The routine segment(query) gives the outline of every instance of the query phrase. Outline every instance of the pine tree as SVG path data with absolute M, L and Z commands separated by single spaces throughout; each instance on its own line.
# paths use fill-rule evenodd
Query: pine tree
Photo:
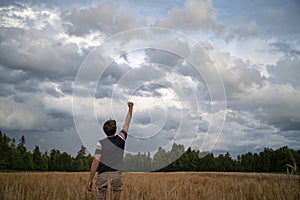
M 152 167 L 153 170 L 158 170 L 162 168 L 167 166 L 169 164 L 168 161 L 168 156 L 165 150 L 161 147 L 159 147 L 158 151 L 154 154 L 153 158 Z
M 89 168 L 89 164 L 85 158 L 86 152 L 86 148 L 83 146 L 81 146 L 81 148 L 77 153 L 77 155 L 74 160 L 74 167 L 76 171 L 87 171 Z
M 9 165 L 10 165 L 9 159 L 11 152 L 10 146 L 9 143 L 11 140 L 6 134 L 2 134 L 1 130 L 0 132 L 0 170 L 7 169 L 9 169 Z
M 42 170 L 43 160 L 41 153 L 38 146 L 35 146 L 35 149 L 33 151 L 33 168 L 34 170 L 38 170 L 38 171 Z
M 26 140 L 24 135 L 22 135 L 20 140 L 19 141 L 18 147 L 17 147 L 19 150 L 22 156 L 27 150 L 25 146 Z

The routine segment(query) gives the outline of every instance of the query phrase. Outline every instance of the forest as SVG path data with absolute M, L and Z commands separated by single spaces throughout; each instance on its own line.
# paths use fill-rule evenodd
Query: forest
M 229 152 L 216 156 L 212 153 L 208 152 L 201 152 L 188 148 L 186 151 L 183 145 L 174 143 L 170 151 L 167 151 L 160 147 L 152 157 L 149 152 L 145 153 L 131 154 L 127 153 L 124 157 L 124 171 L 162 171 L 166 172 L 179 171 L 211 171 L 234 172 L 286 172 L 287 169 L 296 169 L 300 162 L 300 150 L 295 150 L 291 149 L 286 146 L 274 150 L 271 148 L 265 148 L 262 152 L 256 153 L 248 152 L 242 155 L 238 155 L 236 159 L 232 158 Z M 41 152 L 39 146 L 35 146 L 32 152 L 26 149 L 26 138 L 22 135 L 17 144 L 14 138 L 12 139 L 4 133 L 0 131 L 0 170 L 5 171 L 72 171 L 89 171 L 93 157 L 89 154 L 84 146 L 81 146 L 75 157 L 65 152 L 55 149 L 50 150 L 50 152 Z

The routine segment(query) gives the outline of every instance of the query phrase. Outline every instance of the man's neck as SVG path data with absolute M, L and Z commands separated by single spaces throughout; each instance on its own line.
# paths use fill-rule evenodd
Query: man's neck
M 107 138 L 110 138 L 115 136 L 115 134 L 113 135 L 107 136 Z

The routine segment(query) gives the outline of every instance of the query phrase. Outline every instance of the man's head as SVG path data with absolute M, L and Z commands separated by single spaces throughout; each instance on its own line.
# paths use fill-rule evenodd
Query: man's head
M 111 119 L 107 121 L 106 121 L 103 126 L 103 129 L 106 135 L 109 136 L 114 135 L 116 132 L 116 127 L 117 129 L 116 125 L 116 121 Z

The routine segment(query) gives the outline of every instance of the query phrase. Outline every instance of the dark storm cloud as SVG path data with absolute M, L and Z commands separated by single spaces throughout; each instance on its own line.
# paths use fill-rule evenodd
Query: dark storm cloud
M 0 99 L 1 116 L 0 117 L 0 126 L 7 130 L 12 130 L 35 131 L 39 131 L 43 132 L 53 130 L 60 130 L 60 131 L 73 125 L 73 117 L 64 110 L 52 108 L 54 106 L 46 105 L 40 95 L 31 93 L 20 93 L 14 95 L 5 97 Z M 69 117 L 65 117 L 67 113 Z
M 196 68 L 198 66 L 194 66 L 186 60 L 180 55 L 177 55 L 171 52 L 165 51 L 167 50 L 155 49 L 146 49 L 145 52 L 145 57 L 146 55 L 145 61 L 149 63 L 156 63 L 164 65 L 169 68 L 169 72 L 173 71 L 179 74 L 187 77 L 191 77 L 195 80 L 197 80 L 200 84 L 204 82 L 203 78 L 201 75 L 201 71 Z M 183 42 L 177 47 L 186 51 L 190 51 L 191 49 L 186 47 L 189 45 Z
M 13 98 L 15 102 L 19 103 L 23 103 L 27 101 L 28 99 L 28 97 L 26 96 L 18 95 L 14 95 Z
M 31 92 L 33 93 L 40 92 L 39 84 L 40 80 L 38 78 L 34 77 L 29 73 L 22 70 L 11 69 L 0 65 L 0 80 L 1 90 L 0 95 L 3 96 L 11 95 L 16 93 L 27 92 Z
M 36 93 L 41 92 L 41 88 L 39 86 L 40 80 L 37 80 L 33 78 L 31 79 L 30 79 L 17 83 L 14 85 L 14 90 L 15 88 L 16 92 L 25 92 Z
M 54 88 L 52 87 L 44 87 L 43 90 L 45 93 L 57 98 L 58 98 L 62 96 L 62 94 Z
M 266 106 L 264 106 L 265 110 L 263 111 L 252 111 L 258 119 L 266 123 L 274 126 L 278 128 L 282 131 L 296 131 L 294 130 L 300 131 L 300 118 L 299 113 L 298 115 L 299 109 L 297 108 L 293 108 L 293 106 L 282 105 L 281 107 L 277 108 L 274 106 L 278 106 L 279 101 L 276 98 L 273 104 L 269 104 Z M 283 103 L 291 103 L 287 101 Z
M 272 43 L 270 44 L 271 50 L 271 51 L 275 52 L 279 52 L 283 53 L 287 56 L 299 56 L 300 54 L 300 50 L 298 50 L 291 44 L 283 42 L 274 42 L 276 43 Z
M 298 74 L 300 74 L 299 69 L 299 61 L 298 57 L 291 57 L 285 56 L 281 57 L 275 65 L 271 65 L 267 67 L 268 73 L 271 75 L 267 78 L 261 75 L 256 66 L 248 62 L 221 53 L 214 59 L 218 60 L 223 59 L 224 63 L 230 63 L 230 67 L 224 66 L 219 66 L 226 92 L 227 102 L 227 107 L 242 113 L 243 111 L 253 113 L 254 118 L 269 126 L 273 126 L 282 131 L 293 130 L 300 130 L 298 124 L 300 124 L 299 105 L 300 100 L 299 81 Z M 229 121 L 234 121 L 243 126 L 247 126 L 248 122 L 238 118 L 231 119 L 229 116 Z M 254 131 L 257 125 L 253 124 L 252 131 Z
M 106 98 L 110 98 L 112 97 L 113 89 L 111 88 L 112 87 L 107 85 L 101 84 L 99 85 L 98 86 L 96 90 L 95 97 L 95 98 L 99 99 Z
M 96 89 L 95 97 L 98 99 L 101 98 L 106 98 L 104 97 L 111 98 L 112 96 L 113 90 L 112 86 L 115 84 L 117 84 L 121 77 L 128 72 L 131 68 L 126 64 L 117 64 L 116 62 L 112 62 L 104 71 L 99 80 L 98 85 Z
M 79 66 L 79 64 L 82 59 L 77 52 L 77 47 L 73 45 L 66 45 L 55 47 L 47 47 L 33 46 L 29 47 L 29 44 L 24 44 L 24 47 L 16 47 L 5 45 L 0 45 L 0 60 L 1 64 L 9 68 L 14 69 L 18 69 L 24 71 L 29 72 L 36 76 L 54 79 L 62 80 L 67 78 L 74 77 Z
M 27 73 L 22 70 L 16 70 L 0 65 L 0 82 L 3 83 L 12 84 L 24 82 L 24 81 L 29 79 L 31 77 L 29 73 Z
M 65 120 L 66 124 L 66 126 L 70 126 L 74 123 L 72 123 L 73 119 L 73 117 L 71 113 L 65 112 L 61 110 L 55 109 L 48 109 L 47 112 L 46 112 L 49 117 L 50 115 L 50 118 L 54 119 Z
M 44 7 L 39 8 L 30 4 L 13 4 L 7 7 L 2 7 L 1 19 L 5 19 L 1 22 L 0 41 L 0 77 L 1 95 L 0 104 L 2 116 L 1 117 L 1 127 L 11 130 L 38 131 L 42 132 L 54 130 L 61 131 L 73 126 L 73 120 L 71 115 L 65 110 L 55 110 L 51 107 L 54 104 L 47 104 L 45 99 L 60 98 L 64 95 L 58 86 L 71 79 L 73 80 L 82 58 L 78 52 L 77 45 L 68 43 L 64 45 L 58 37 L 62 30 L 59 24 L 51 24 L 55 21 L 59 20 L 54 12 Z
M 286 119 L 282 118 L 281 117 L 280 121 L 275 121 L 270 123 L 273 124 L 275 126 L 280 128 L 280 130 L 284 132 L 285 131 L 300 131 L 300 119 L 294 121 L 294 122 L 289 118 Z M 299 137 L 300 139 L 300 136 Z
M 182 63 L 183 62 L 183 58 L 179 55 L 177 55 L 171 52 L 163 51 L 165 50 L 149 49 L 144 50 L 147 57 L 146 58 L 146 62 L 153 63 L 157 63 L 165 65 L 172 68 Z
M 280 85 L 268 83 L 262 86 L 249 88 L 239 94 L 235 94 L 232 98 L 233 100 L 228 101 L 228 107 L 234 109 L 234 110 L 251 112 L 255 117 L 263 122 L 276 127 L 282 130 L 299 130 L 299 126 L 296 125 L 300 123 L 300 109 L 299 105 L 300 99 L 300 91 L 291 86 L 292 85 L 284 84 Z
M 1 83 L 0 84 L 0 89 L 1 87 L 0 93 L 0 97 L 6 97 L 11 95 L 15 93 L 14 88 L 13 90 L 13 86 Z
M 0 63 L 1 65 L 11 69 L 21 70 L 24 72 L 29 72 L 38 77 L 45 77 L 55 79 L 70 77 L 75 75 L 80 63 L 84 57 L 78 53 L 79 50 L 76 44 L 62 44 L 66 42 L 58 37 L 64 31 L 60 25 L 57 17 L 57 13 L 51 10 L 41 10 L 36 7 L 27 5 L 22 5 L 20 6 L 11 6 L 3 8 L 2 15 L 1 17 L 3 20 L 0 33 Z
M 101 76 L 99 82 L 99 84 L 110 85 L 114 84 L 127 72 L 131 69 L 127 64 L 117 64 L 116 62 L 112 62 L 105 70 Z
M 72 81 L 65 81 L 61 83 L 60 83 L 59 87 L 62 92 L 62 93 L 66 94 L 70 94 L 69 95 L 73 93 L 73 88 Z

